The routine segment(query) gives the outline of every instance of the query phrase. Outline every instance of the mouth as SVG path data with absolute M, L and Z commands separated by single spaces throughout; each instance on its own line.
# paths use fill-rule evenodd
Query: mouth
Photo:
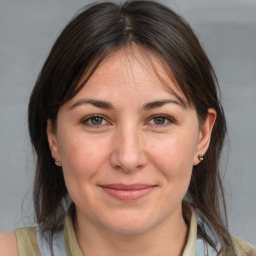
M 105 192 L 109 195 L 116 198 L 117 199 L 121 200 L 125 200 L 129 201 L 136 200 L 143 197 L 147 195 L 155 188 L 156 188 L 156 185 L 140 184 L 133 184 L 129 185 L 123 184 L 108 184 L 106 185 L 100 185 L 100 186 L 103 190 Z

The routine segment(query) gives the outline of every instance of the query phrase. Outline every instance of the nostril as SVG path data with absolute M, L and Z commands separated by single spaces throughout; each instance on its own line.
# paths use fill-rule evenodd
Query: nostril
M 137 170 L 141 170 L 146 164 L 147 163 L 147 159 L 145 155 L 142 151 L 140 152 L 126 153 L 118 151 L 116 151 L 112 153 L 110 159 L 111 164 L 114 169 L 123 171 L 124 172 L 132 172 Z
M 124 124 L 118 129 L 113 138 L 112 145 L 111 143 L 112 151 L 110 157 L 110 161 L 113 168 L 117 170 L 121 170 L 125 172 L 132 172 L 136 170 L 140 170 L 144 167 L 147 162 L 143 140 L 143 133 L 142 135 L 133 121 L 128 123 Z

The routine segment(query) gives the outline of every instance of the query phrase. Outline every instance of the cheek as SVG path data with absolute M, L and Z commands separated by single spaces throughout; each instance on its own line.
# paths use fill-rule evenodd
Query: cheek
M 187 136 L 179 136 L 175 137 L 170 136 L 170 137 L 161 142 L 156 143 L 152 146 L 152 150 L 151 154 L 155 164 L 160 168 L 158 169 L 165 171 L 165 173 L 172 177 L 179 176 L 186 176 L 188 172 L 190 173 L 192 169 L 195 152 L 196 148 L 196 144 L 194 140 Z
M 173 202 L 168 206 L 162 206 L 165 207 L 178 207 L 181 203 L 188 189 L 190 182 L 192 173 L 193 165 L 193 158 L 195 149 L 195 145 L 191 146 L 191 141 L 188 141 L 188 138 L 180 139 L 170 139 L 161 144 L 156 144 L 152 149 L 152 155 L 153 163 L 155 167 L 160 173 L 163 178 L 161 184 L 165 190 L 164 196 L 165 194 L 164 202 Z
M 78 184 L 85 181 L 89 181 L 97 172 L 104 161 L 106 157 L 104 153 L 105 152 L 102 146 L 101 147 L 96 143 L 87 138 L 83 138 L 82 136 L 73 136 L 68 132 L 69 136 L 62 136 L 59 141 L 61 142 L 59 146 L 59 150 L 65 179 L 69 182 L 73 180 Z
M 62 165 L 63 173 L 67 189 L 70 196 L 76 205 L 80 205 L 82 201 L 87 202 L 87 204 L 91 197 L 86 195 L 90 195 L 94 192 L 91 191 L 91 185 L 95 183 L 94 181 L 101 167 L 102 163 L 104 163 L 104 150 L 99 150 L 99 149 L 96 143 L 94 143 L 88 139 L 82 139 L 79 135 L 79 138 L 74 136 L 62 136 L 61 140 L 61 144 L 59 146 Z
M 159 140 L 159 143 L 154 143 L 154 147 L 152 147 L 151 155 L 153 160 L 153 163 L 155 167 L 160 173 L 163 178 L 162 181 L 162 186 L 165 187 L 166 195 L 165 200 L 173 202 L 173 205 L 179 205 L 183 199 L 187 191 L 189 186 L 192 173 L 193 165 L 193 161 L 196 147 L 196 143 L 194 137 L 186 135 L 188 136 L 170 136 L 163 141 Z

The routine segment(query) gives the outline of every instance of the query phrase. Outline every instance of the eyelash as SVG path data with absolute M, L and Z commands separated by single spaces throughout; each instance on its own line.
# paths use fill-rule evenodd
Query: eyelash
M 149 123 L 151 121 L 153 121 L 158 118 L 163 118 L 165 123 L 166 120 L 167 122 L 168 123 L 160 124 L 151 124 L 154 125 L 156 127 L 165 127 L 171 124 L 171 123 L 175 123 L 175 120 L 169 116 L 165 115 L 164 115 L 158 114 L 160 115 L 154 115 L 150 117 L 148 122 L 147 123 Z
M 102 121 L 103 122 L 109 123 L 103 115 L 97 114 L 93 114 L 95 115 L 91 115 L 82 120 L 82 123 L 87 126 L 90 127 L 95 128 L 99 128 L 108 124 L 103 124 L 101 123 L 97 125 L 96 124 L 88 123 L 91 122 L 97 118 L 100 118 Z
M 91 115 L 82 120 L 82 123 L 88 127 L 93 128 L 100 128 L 109 124 L 111 124 L 106 120 L 105 116 L 98 114 L 93 114 L 95 115 Z M 157 128 L 161 127 L 165 127 L 171 124 L 171 123 L 175 123 L 175 120 L 169 116 L 165 115 L 157 114 L 159 115 L 154 115 L 150 117 L 146 123 L 147 124 L 152 125 Z M 157 123 L 150 124 L 150 122 L 155 120 L 158 118 L 162 118 L 164 119 L 164 123 L 162 124 L 155 124 Z M 98 124 L 92 124 L 92 121 L 96 119 L 96 118 L 100 118 L 101 119 L 101 123 L 97 125 Z M 167 124 L 166 122 L 167 120 Z M 103 123 L 105 124 L 102 124 Z

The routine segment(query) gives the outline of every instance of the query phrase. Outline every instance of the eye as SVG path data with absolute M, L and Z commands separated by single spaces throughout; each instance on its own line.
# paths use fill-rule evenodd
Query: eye
M 92 117 L 90 120 L 91 124 L 96 125 L 101 125 L 103 121 L 103 118 L 101 117 Z
M 161 116 L 160 117 L 156 117 L 152 120 L 154 120 L 154 124 L 158 125 L 162 125 L 165 124 L 166 120 L 166 118 Z
M 174 123 L 174 121 L 171 117 L 164 115 L 156 115 L 152 117 L 151 117 L 148 123 L 148 124 L 153 125 L 158 127 L 158 126 L 162 127 L 160 126 L 167 126 L 171 124 L 172 123 Z
M 83 120 L 82 123 L 87 126 L 94 128 L 95 126 L 95 128 L 99 128 L 101 126 L 107 125 L 108 123 L 104 117 L 100 115 L 92 115 L 88 117 Z

